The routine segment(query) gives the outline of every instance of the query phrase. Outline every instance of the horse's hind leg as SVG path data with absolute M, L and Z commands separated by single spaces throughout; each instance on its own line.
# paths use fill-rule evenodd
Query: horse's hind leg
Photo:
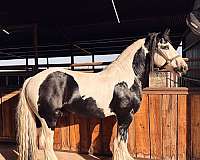
M 57 160 L 57 158 L 53 149 L 54 135 L 54 128 L 55 130 L 57 120 L 60 115 L 60 114 L 59 110 L 54 110 L 56 111 L 52 111 L 52 114 L 48 113 L 52 116 L 47 116 L 47 114 L 45 114 L 46 116 L 43 115 L 42 117 L 41 124 L 42 124 L 40 128 L 39 129 L 39 148 L 44 150 L 45 156 L 45 160 Z
M 39 141 L 40 145 L 44 148 L 45 154 L 45 160 L 57 160 L 57 159 L 53 150 L 53 141 L 54 131 L 56 124 L 57 120 L 61 113 L 60 109 L 62 108 L 64 100 L 68 97 L 69 91 L 67 93 L 68 85 L 66 85 L 72 81 L 69 80 L 71 80 L 69 76 L 64 73 L 60 72 L 54 72 L 50 74 L 49 74 L 40 86 L 39 90 L 38 107 L 38 112 L 43 119 L 42 121 L 42 125 L 40 133 L 40 139 L 39 137 L 40 143 Z

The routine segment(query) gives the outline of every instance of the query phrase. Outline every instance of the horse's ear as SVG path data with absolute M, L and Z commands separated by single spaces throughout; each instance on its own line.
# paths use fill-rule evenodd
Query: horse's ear
M 169 36 L 170 32 L 170 28 L 167 28 L 164 33 L 163 35 Z
M 170 34 L 170 30 L 171 29 L 167 28 L 164 33 L 163 36 L 163 37 L 166 41 L 170 41 L 169 34 Z

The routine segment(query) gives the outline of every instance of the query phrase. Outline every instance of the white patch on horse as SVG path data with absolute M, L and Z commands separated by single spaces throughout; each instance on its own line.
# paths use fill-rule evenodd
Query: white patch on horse
M 70 71 L 66 71 L 66 73 L 72 76 L 78 84 L 79 88 L 80 94 L 85 98 L 91 97 L 96 100 L 97 106 L 99 108 L 103 109 L 105 116 L 109 116 L 115 114 L 110 111 L 110 110 L 109 106 L 113 96 L 113 93 L 115 85 L 122 81 L 126 82 L 129 88 L 132 86 L 135 78 L 135 74 L 132 68 L 132 64 L 134 56 L 138 49 L 145 45 L 144 44 L 145 41 L 146 40 L 142 39 L 137 41 L 130 46 L 126 49 L 124 51 L 120 56 L 119 58 L 118 58 L 103 71 L 98 73 L 85 73 Z

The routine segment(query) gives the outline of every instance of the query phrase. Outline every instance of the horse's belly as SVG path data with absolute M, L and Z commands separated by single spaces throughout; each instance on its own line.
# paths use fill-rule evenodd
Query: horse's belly
M 114 112 L 111 112 L 110 104 L 111 100 L 109 99 L 110 100 L 105 100 L 108 98 L 104 98 L 104 99 L 103 101 L 103 97 L 102 99 L 98 99 L 96 100 L 97 106 L 97 107 L 102 109 L 106 117 L 113 115 L 114 115 Z
M 111 110 L 109 106 L 113 96 L 113 90 L 108 87 L 104 87 L 100 85 L 96 86 L 95 87 L 90 84 L 90 85 L 87 86 L 89 87 L 81 87 L 80 85 L 80 90 L 79 90 L 81 95 L 83 98 L 84 99 L 91 97 L 96 101 L 96 104 L 98 108 L 102 109 L 106 117 L 109 116 L 113 115 L 114 114 Z

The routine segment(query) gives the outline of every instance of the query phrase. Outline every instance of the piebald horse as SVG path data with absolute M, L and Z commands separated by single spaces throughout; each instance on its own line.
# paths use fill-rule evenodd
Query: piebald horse
M 140 105 L 142 94 L 142 89 L 147 86 L 149 74 L 154 67 L 163 68 L 176 74 L 180 74 L 188 70 L 187 63 L 178 55 L 168 39 L 168 30 L 164 34 L 160 33 L 151 33 L 145 38 L 138 40 L 125 49 L 117 59 L 105 69 L 98 73 L 85 73 L 68 70 L 64 68 L 52 68 L 45 70 L 26 80 L 22 88 L 19 103 L 17 109 L 17 136 L 19 156 L 18 160 L 36 160 L 38 146 L 44 150 L 45 160 L 58 160 L 53 150 L 53 138 L 57 120 L 66 111 L 77 113 L 86 116 L 101 118 L 104 118 L 115 114 L 117 121 L 117 136 L 114 141 L 113 150 L 113 160 L 133 160 L 129 153 L 127 148 L 128 130 L 133 114 L 138 111 Z M 36 143 L 38 138 L 39 144 Z

